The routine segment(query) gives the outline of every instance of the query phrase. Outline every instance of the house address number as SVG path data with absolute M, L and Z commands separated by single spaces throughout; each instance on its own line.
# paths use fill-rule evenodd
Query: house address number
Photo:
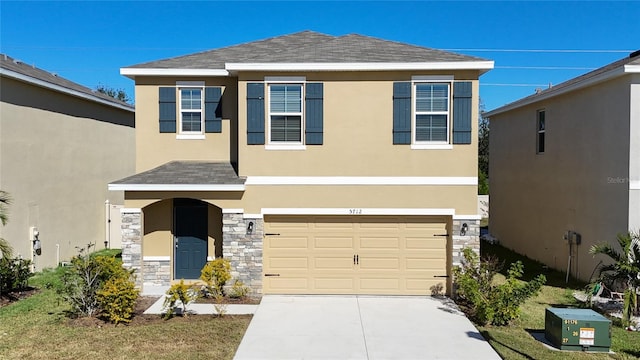
M 352 215 L 361 215 L 363 211 L 361 208 L 351 208 L 353 209 L 349 209 L 349 214 Z

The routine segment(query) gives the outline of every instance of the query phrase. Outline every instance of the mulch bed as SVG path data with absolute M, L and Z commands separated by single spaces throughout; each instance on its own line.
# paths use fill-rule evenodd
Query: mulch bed
M 225 304 L 244 304 L 255 305 L 260 304 L 261 299 L 260 297 L 256 297 L 244 296 L 246 297 L 235 298 L 227 297 L 223 297 L 221 302 L 218 302 L 216 298 L 210 297 L 201 297 L 196 300 L 195 303 L 199 303 L 214 304 L 218 303 Z
M 16 301 L 27 298 L 33 295 L 40 290 L 35 288 L 29 287 L 23 289 L 5 293 L 0 294 L 0 308 L 8 305 Z

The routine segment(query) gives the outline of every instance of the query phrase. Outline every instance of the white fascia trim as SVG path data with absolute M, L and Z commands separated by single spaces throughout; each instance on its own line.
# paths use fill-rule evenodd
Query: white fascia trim
M 120 71 L 121 75 L 133 78 L 136 76 L 229 76 L 229 71 L 222 69 L 187 69 L 173 68 L 169 69 L 149 68 L 121 68 Z
M 640 180 L 631 180 L 629 183 L 629 189 L 632 190 L 640 190 Z
M 461 62 L 422 62 L 390 63 L 378 62 L 364 63 L 360 62 L 356 63 L 225 63 L 225 69 L 229 71 L 300 71 L 304 70 L 313 71 L 379 71 L 402 70 L 489 70 L 494 68 L 494 61 L 463 61 Z
M 222 211 L 223 214 L 239 214 L 244 213 L 244 209 L 242 208 L 226 208 L 222 209 Z
M 206 139 L 205 135 L 203 134 L 177 134 L 176 137 L 177 140 L 202 140 Z
M 56 91 L 81 98 L 99 103 L 131 112 L 135 112 L 134 108 L 111 102 L 105 99 L 75 90 L 51 83 L 38 79 L 13 71 L 6 69 L 0 69 L 0 75 L 7 76 L 22 81 Z
M 244 214 L 243 217 L 245 219 L 261 219 L 263 218 L 263 214 Z
M 556 90 L 552 87 L 552 90 L 543 94 L 524 101 L 517 101 L 514 103 L 505 105 L 505 106 L 495 109 L 484 114 L 485 117 L 489 117 L 499 114 L 531 104 L 554 97 L 570 92 L 606 81 L 624 75 L 625 71 L 624 67 L 621 66 L 576 83 L 561 88 Z
M 170 256 L 143 256 L 143 261 L 170 261 Z
M 392 177 L 374 176 L 370 177 L 346 176 L 311 176 L 307 177 L 285 176 L 248 176 L 244 185 L 376 185 L 380 186 L 389 185 L 399 185 L 403 186 L 410 185 L 459 185 L 478 186 L 478 181 L 477 177 Z
M 480 220 L 482 219 L 481 215 L 454 215 L 453 218 L 453 220 Z
M 453 149 L 453 145 L 451 144 L 411 144 L 411 149 L 416 150 L 449 150 Z
M 141 208 L 121 208 L 120 211 L 121 215 L 123 213 L 142 213 Z
M 411 79 L 413 81 L 453 81 L 455 76 L 451 75 L 415 75 L 417 76 L 412 76 Z
M 245 191 L 245 185 L 222 185 L 200 184 L 108 184 L 108 190 L 113 191 Z
M 640 73 L 640 65 L 625 65 L 624 68 L 624 72 L 627 73 Z
M 441 215 L 452 216 L 455 214 L 455 209 L 449 208 L 262 208 L 262 215 L 397 215 L 443 216 Z

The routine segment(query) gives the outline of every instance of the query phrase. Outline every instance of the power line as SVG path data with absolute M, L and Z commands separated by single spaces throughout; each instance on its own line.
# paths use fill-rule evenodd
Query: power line
M 514 84 L 504 83 L 485 83 L 481 82 L 480 85 L 483 86 L 499 86 L 520 87 L 548 87 L 551 85 L 549 84 L 534 84 L 518 83 Z

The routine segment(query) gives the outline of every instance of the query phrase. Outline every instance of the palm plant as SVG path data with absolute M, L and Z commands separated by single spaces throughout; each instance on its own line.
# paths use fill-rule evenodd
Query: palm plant
M 640 290 L 640 233 L 627 232 L 627 233 L 617 235 L 617 241 L 622 251 L 621 252 L 609 243 L 602 243 L 594 245 L 589 250 L 591 254 L 596 255 L 601 254 L 610 258 L 613 261 L 604 265 L 600 265 L 598 269 L 599 276 L 598 280 L 611 286 L 616 285 L 620 286 L 624 289 L 623 316 L 623 322 L 625 326 L 629 326 L 631 314 L 637 310 L 638 298 L 637 290 Z
M 0 222 L 3 226 L 7 223 L 8 219 L 8 206 L 11 200 L 8 193 L 4 191 L 0 190 Z M 8 260 L 12 255 L 12 248 L 8 242 L 0 237 L 0 260 Z

